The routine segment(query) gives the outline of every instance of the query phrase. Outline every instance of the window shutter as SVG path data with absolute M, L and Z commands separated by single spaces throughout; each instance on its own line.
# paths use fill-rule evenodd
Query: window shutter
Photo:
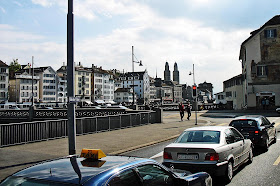
M 273 30 L 274 34 L 275 39 L 277 36 L 277 30 L 275 29 Z
M 266 65 L 265 68 L 266 76 L 268 76 L 268 67 Z
M 265 30 L 264 33 L 265 38 L 267 38 L 267 30 Z

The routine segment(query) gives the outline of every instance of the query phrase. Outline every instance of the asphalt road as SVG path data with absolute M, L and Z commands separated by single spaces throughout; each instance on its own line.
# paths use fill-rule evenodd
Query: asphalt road
M 277 138 L 278 138 L 277 143 L 271 145 L 266 153 L 261 150 L 257 149 L 254 152 L 254 159 L 252 163 L 241 166 L 235 173 L 231 183 L 227 184 L 229 186 L 237 186 L 235 185 L 242 186 L 260 186 L 264 185 L 268 186 L 273 185 L 279 185 L 280 181 L 280 150 L 279 152 L 280 146 L 280 133 L 279 131 Z M 171 140 L 151 146 L 129 152 L 124 154 L 130 156 L 137 156 L 147 158 L 151 158 L 161 163 L 163 161 L 162 157 L 163 151 L 162 153 L 164 147 L 169 144 L 175 140 Z M 208 120 L 209 125 L 227 125 L 232 118 L 203 118 Z M 280 131 L 280 121 L 280 117 L 267 117 L 271 122 L 275 122 L 277 130 Z M 213 185 L 226 185 L 224 181 L 220 178 L 214 177 L 213 180 Z M 169 115 L 169 113 L 165 113 L 165 116 Z

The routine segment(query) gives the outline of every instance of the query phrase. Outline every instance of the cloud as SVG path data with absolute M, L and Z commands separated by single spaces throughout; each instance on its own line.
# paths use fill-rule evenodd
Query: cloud
M 1 7 L 0 5 L 0 9 L 5 15 L 6 11 L 3 7 Z
M 236 75 L 241 73 L 241 66 L 238 60 L 240 45 L 249 35 L 251 29 L 233 29 L 225 31 L 213 27 L 207 26 L 201 21 L 196 21 L 183 17 L 176 17 L 170 18 L 159 15 L 149 6 L 132 1 L 124 0 L 116 1 L 110 0 L 106 1 L 98 0 L 93 1 L 89 0 L 75 1 L 74 13 L 76 17 L 91 21 L 105 18 L 113 20 L 120 15 L 124 18 L 123 26 L 117 27 L 108 32 L 80 39 L 75 36 L 74 53 L 75 62 L 82 62 L 83 66 L 89 67 L 93 64 L 101 66 L 105 69 L 117 69 L 121 71 L 132 71 L 131 46 L 134 46 L 134 52 L 138 59 L 143 61 L 144 67 L 140 67 L 135 64 L 135 71 L 142 71 L 146 69 L 152 77 L 158 76 L 163 78 L 163 74 L 165 62 L 168 61 L 172 73 L 174 63 L 176 60 L 180 73 L 180 82 L 190 85 L 193 83 L 192 77 L 188 75 L 192 69 L 192 65 L 195 64 L 196 84 L 206 81 L 213 84 L 215 92 L 222 91 L 222 82 Z M 36 56 L 34 61 L 43 66 L 51 65 L 54 69 L 58 69 L 66 60 L 66 43 L 60 44 L 55 41 L 38 34 L 23 32 L 13 27 L 6 25 L 0 25 L 0 50 L 6 54 L 2 57 L 7 60 L 14 58 L 22 59 L 22 61 L 30 61 L 32 55 Z M 52 0 L 50 1 L 34 0 L 32 2 L 45 7 L 58 6 L 62 11 L 67 11 L 65 2 Z M 210 1 L 201 1 L 195 6 L 202 6 Z M 86 29 L 86 26 L 80 29 Z

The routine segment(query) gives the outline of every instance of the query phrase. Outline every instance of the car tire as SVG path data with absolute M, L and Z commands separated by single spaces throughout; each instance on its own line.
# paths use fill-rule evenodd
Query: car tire
M 233 165 L 231 161 L 229 161 L 227 165 L 227 168 L 225 174 L 225 180 L 227 183 L 231 182 L 233 175 Z
M 248 162 L 250 165 L 253 161 L 253 150 L 251 146 L 248 156 Z

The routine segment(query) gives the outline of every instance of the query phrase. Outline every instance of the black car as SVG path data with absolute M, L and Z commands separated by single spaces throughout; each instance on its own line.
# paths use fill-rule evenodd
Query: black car
M 270 143 L 272 142 L 276 142 L 277 140 L 277 132 L 274 126 L 275 125 L 274 121 L 272 124 L 265 116 L 240 116 L 231 121 L 229 125 L 236 128 L 241 133 L 243 134 L 244 138 L 251 139 L 251 140 L 255 146 L 263 147 L 266 151 L 268 148 Z

